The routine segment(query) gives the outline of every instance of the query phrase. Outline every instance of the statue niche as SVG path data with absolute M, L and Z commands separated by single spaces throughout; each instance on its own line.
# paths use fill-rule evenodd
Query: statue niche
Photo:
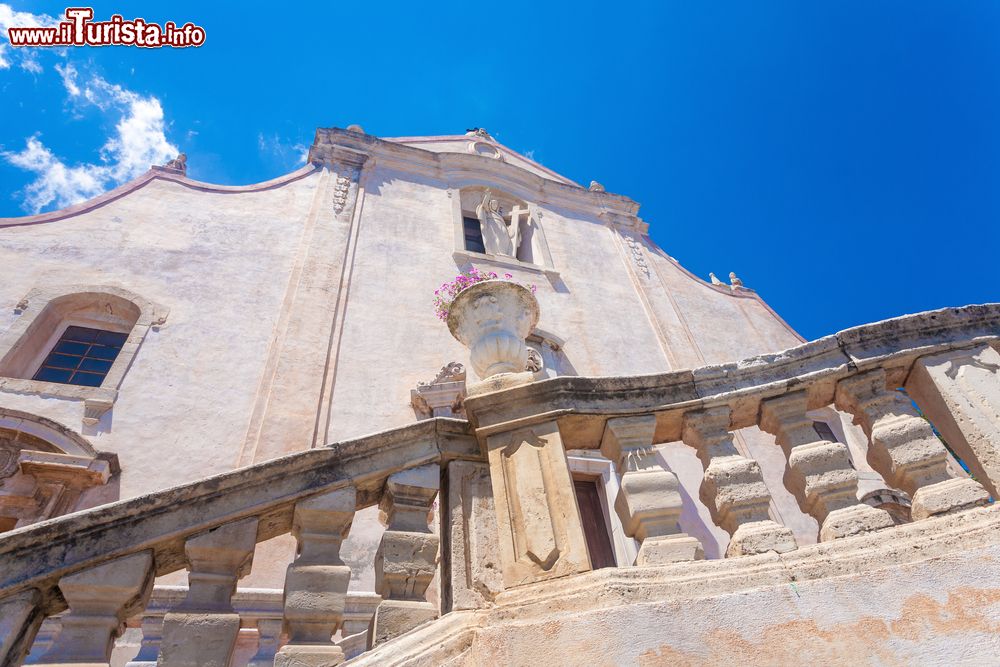
M 512 196 L 489 189 L 476 188 L 462 191 L 462 204 L 466 233 L 466 249 L 493 255 L 504 256 L 530 263 L 539 263 L 536 259 L 541 254 L 536 250 L 535 230 L 538 224 L 535 216 L 526 203 Z

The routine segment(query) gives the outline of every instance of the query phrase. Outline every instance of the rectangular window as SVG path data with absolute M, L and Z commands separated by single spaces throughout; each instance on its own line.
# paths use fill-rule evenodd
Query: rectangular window
M 582 479 L 574 479 L 574 487 L 583 525 L 584 534 L 593 569 L 599 569 L 607 567 L 615 567 L 616 563 L 608 529 L 602 508 L 600 495 L 595 481 Z
M 486 252 L 480 222 L 478 218 L 465 216 L 463 220 L 464 229 L 465 249 L 469 251 L 484 253 Z
M 821 439 L 831 442 L 836 442 L 838 441 L 830 426 L 825 422 L 817 421 L 813 421 L 813 429 Z
M 47 357 L 33 379 L 37 380 L 67 384 L 96 387 L 100 386 L 127 339 L 127 334 L 77 326 L 69 326 Z

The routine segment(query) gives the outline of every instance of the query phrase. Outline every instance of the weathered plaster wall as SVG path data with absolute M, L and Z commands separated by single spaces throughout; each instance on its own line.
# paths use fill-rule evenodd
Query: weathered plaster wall
M 708 666 L 724 664 L 782 665 L 803 664 L 842 665 L 993 665 L 1000 650 L 1000 548 L 995 547 L 902 566 L 871 570 L 867 573 L 749 590 L 733 594 L 618 606 L 577 613 L 553 614 L 543 621 L 484 627 L 463 664 L 636 665 L 647 667 L 673 665 Z
M 311 177 L 265 192 L 230 194 L 200 192 L 169 181 L 155 180 L 125 197 L 85 214 L 43 224 L 0 228 L 0 329 L 6 330 L 18 316 L 12 308 L 31 288 L 41 285 L 119 285 L 170 308 L 166 324 L 150 330 L 123 381 L 117 402 L 96 426 L 83 427 L 83 401 L 0 391 L 2 405 L 49 417 L 83 434 L 97 449 L 118 453 L 122 466 L 119 494 L 125 498 L 232 469 L 247 426 L 247 420 L 281 303 L 292 251 L 316 183 Z

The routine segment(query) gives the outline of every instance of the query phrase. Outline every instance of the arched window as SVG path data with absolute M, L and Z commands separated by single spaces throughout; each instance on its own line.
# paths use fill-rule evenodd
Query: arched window
M 90 400 L 84 422 L 90 423 L 113 402 L 120 384 L 150 326 L 162 323 L 168 311 L 125 289 L 111 286 L 66 286 L 34 289 L 17 305 L 22 314 L 0 339 L 0 376 L 23 381 L 5 383 L 11 390 L 33 393 L 45 393 Z

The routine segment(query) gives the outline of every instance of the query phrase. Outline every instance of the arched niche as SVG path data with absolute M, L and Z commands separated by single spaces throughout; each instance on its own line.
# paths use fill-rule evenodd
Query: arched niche
M 519 268 L 552 269 L 552 262 L 541 221 L 542 215 L 538 207 L 513 194 L 485 185 L 471 185 L 460 189 L 456 204 L 456 252 L 469 260 L 482 259 Z

